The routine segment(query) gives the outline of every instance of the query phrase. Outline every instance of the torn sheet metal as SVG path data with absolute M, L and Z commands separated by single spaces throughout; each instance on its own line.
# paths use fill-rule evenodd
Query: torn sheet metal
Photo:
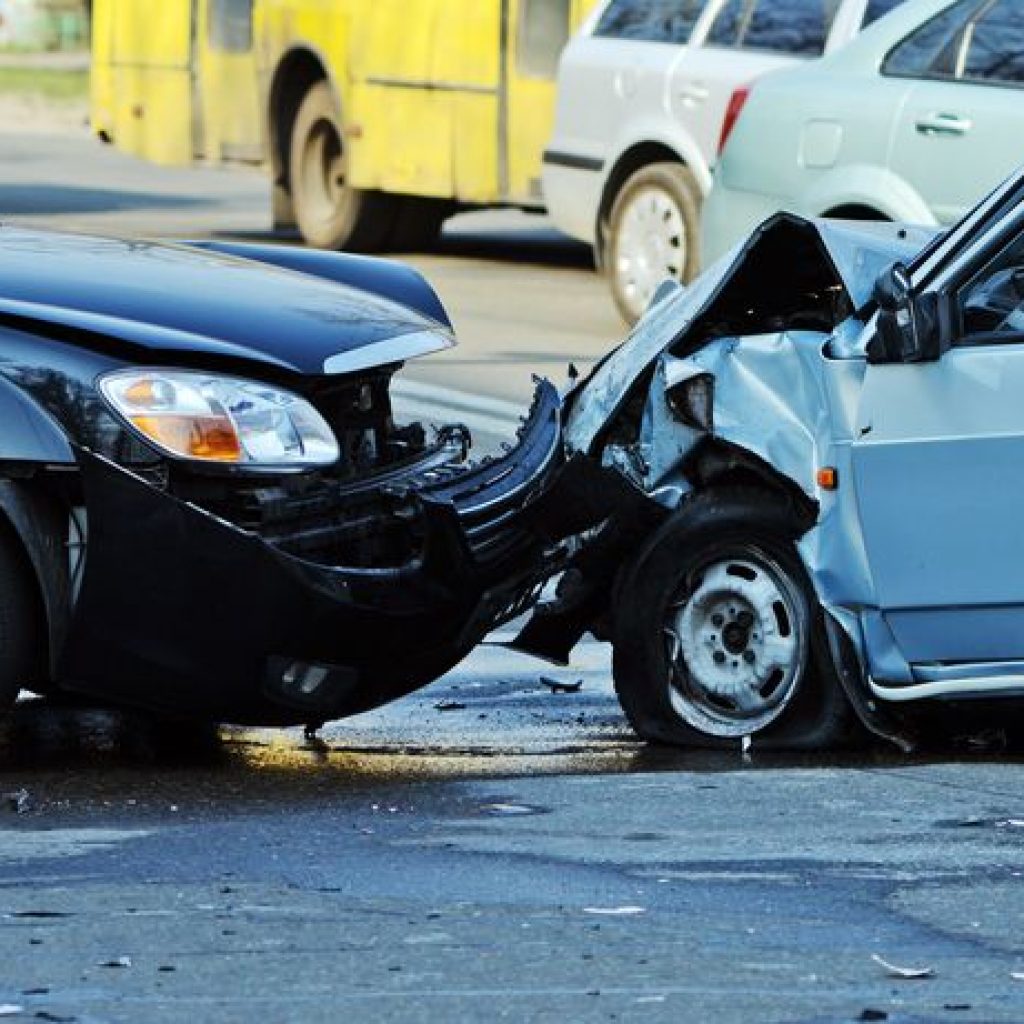
M 814 306 L 824 305 L 823 296 L 830 289 L 835 293 L 831 305 L 837 315 L 818 318 L 829 333 L 869 299 L 876 275 L 886 266 L 919 250 L 931 234 L 925 229 L 845 222 L 810 221 L 785 213 L 772 218 L 706 272 L 689 289 L 673 286 L 661 288 L 648 312 L 624 343 L 600 364 L 567 398 L 566 443 L 570 452 L 589 452 L 663 352 L 669 349 L 680 356 L 700 348 L 709 340 L 707 332 L 747 336 L 762 333 L 767 321 L 779 319 L 779 297 L 793 289 L 793 298 Z M 763 292 L 763 309 L 750 308 L 752 285 Z M 805 279 L 795 282 L 778 276 L 780 265 L 795 279 L 799 267 Z M 743 330 L 723 331 L 731 318 Z

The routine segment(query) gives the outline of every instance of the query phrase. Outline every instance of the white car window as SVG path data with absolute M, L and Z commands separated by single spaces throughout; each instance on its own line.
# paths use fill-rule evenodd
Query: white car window
M 680 44 L 688 42 L 694 26 L 704 7 L 707 0 L 613 0 L 600 19 L 594 31 L 594 36 Z
M 980 18 L 971 26 L 962 75 L 964 80 L 1019 85 L 1024 84 L 1024 31 L 1019 0 L 1000 0 L 982 11 Z
M 711 45 L 782 53 L 798 56 L 818 56 L 823 54 L 827 37 L 839 5 L 838 0 L 728 0 L 716 17 L 708 33 L 707 42 Z
M 904 0 L 869 0 L 865 12 L 862 27 L 866 27 L 874 22 L 898 6 Z

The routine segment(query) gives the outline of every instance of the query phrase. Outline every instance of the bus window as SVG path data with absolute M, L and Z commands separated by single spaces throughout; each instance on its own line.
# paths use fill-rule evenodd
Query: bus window
M 571 0 L 523 0 L 519 28 L 517 70 L 524 76 L 555 79 L 559 57 L 569 37 Z
M 211 0 L 209 19 L 209 43 L 212 48 L 225 52 L 249 52 L 253 46 L 253 0 Z

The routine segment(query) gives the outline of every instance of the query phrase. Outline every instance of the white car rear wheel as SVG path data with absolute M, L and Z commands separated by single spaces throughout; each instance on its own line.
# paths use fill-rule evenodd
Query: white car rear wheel
M 681 164 L 664 162 L 648 165 L 633 173 L 625 182 L 613 202 L 609 218 L 605 262 L 613 297 L 620 312 L 629 323 L 635 322 L 647 307 L 657 287 L 668 277 L 686 284 L 696 275 L 699 265 L 699 225 L 700 191 L 690 171 Z

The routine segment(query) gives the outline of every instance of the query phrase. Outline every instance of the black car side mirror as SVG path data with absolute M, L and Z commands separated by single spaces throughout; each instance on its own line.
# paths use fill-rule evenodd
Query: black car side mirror
M 942 348 L 937 299 L 934 293 L 915 294 L 909 272 L 904 264 L 897 262 L 880 274 L 875 283 L 873 297 L 879 308 L 878 334 L 869 347 L 869 357 L 872 362 L 908 363 L 937 360 L 941 356 Z

